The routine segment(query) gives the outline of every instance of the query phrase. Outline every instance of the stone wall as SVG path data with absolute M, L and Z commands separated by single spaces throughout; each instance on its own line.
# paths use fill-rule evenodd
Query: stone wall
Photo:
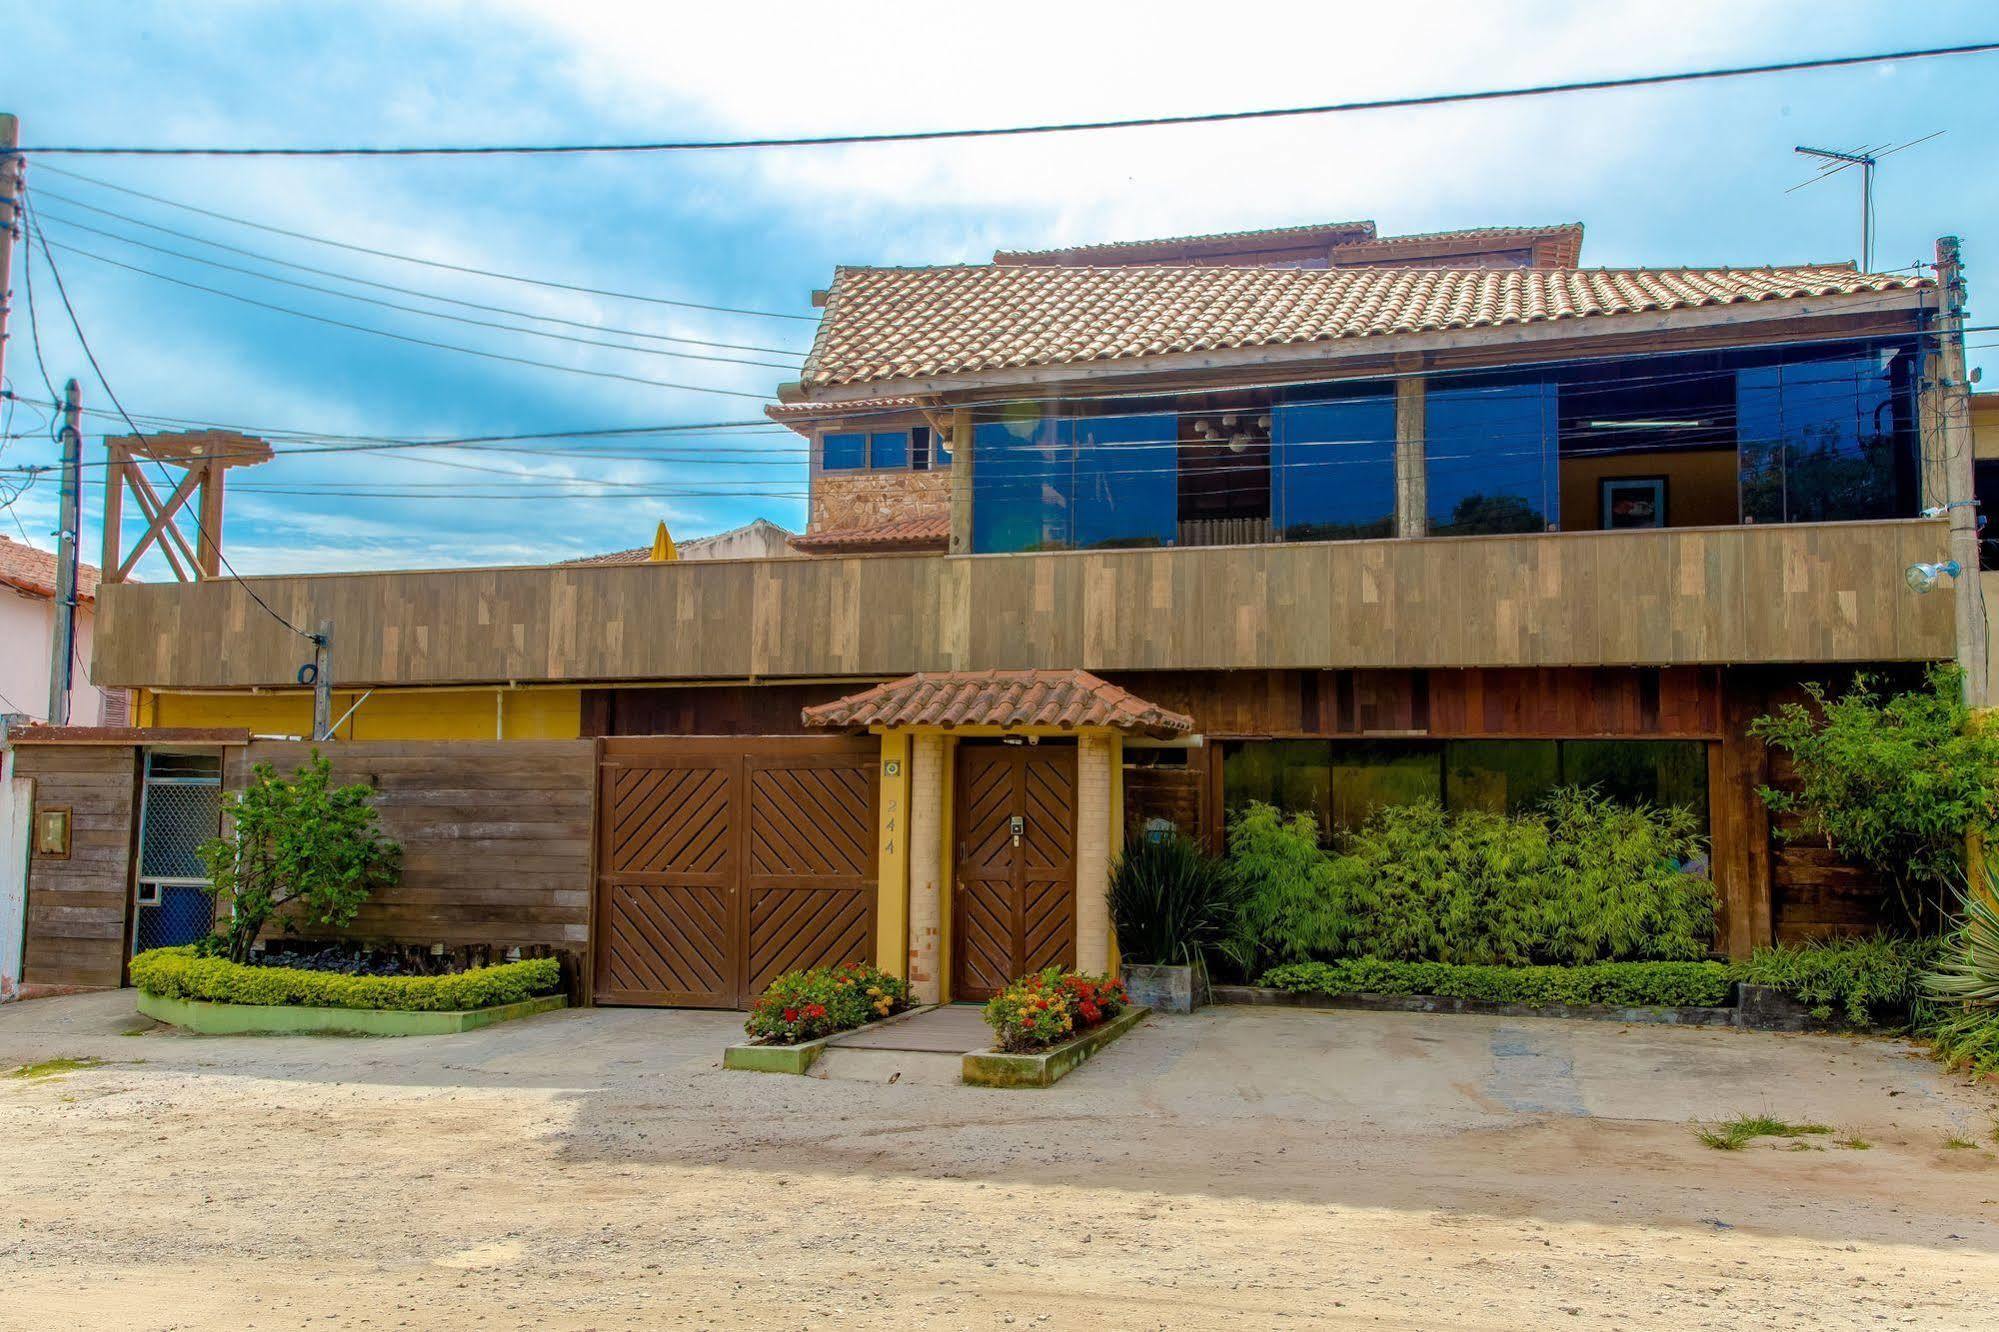
M 949 516 L 951 473 L 950 469 L 931 471 L 894 471 L 814 474 L 811 480 L 810 532 L 871 526 L 920 517 Z

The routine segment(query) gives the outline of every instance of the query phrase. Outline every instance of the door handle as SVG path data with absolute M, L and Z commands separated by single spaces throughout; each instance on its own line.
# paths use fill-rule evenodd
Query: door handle
M 1010 818 L 1009 823 L 1012 846 L 1017 848 L 1021 846 L 1025 827 L 1025 820 L 1023 816 L 1015 815 Z

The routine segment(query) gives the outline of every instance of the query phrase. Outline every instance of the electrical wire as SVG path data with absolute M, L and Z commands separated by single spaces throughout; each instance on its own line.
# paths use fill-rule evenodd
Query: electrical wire
M 273 225 L 168 198 L 78 173 L 44 162 L 38 168 L 103 188 L 206 217 L 278 235 L 353 252 L 453 272 L 590 295 L 706 312 L 816 323 L 819 316 L 702 303 L 594 287 L 469 266 L 400 253 Z
M 825 147 L 957 140 L 1209 124 L 1463 104 L 1697 82 L 1984 53 L 1999 50 L 1999 41 L 1644 75 L 1571 81 L 1483 90 L 1337 102 L 1310 106 L 1006 126 L 810 136 L 588 144 L 314 147 L 40 145 L 20 149 L 25 153 L 41 155 L 256 157 L 377 157 L 601 154 Z
M 149 442 L 144 432 L 126 414 L 88 341 L 46 239 L 41 233 L 32 202 L 23 190 L 22 210 L 30 225 L 30 230 L 41 248 L 72 328 L 97 380 L 132 432 L 144 443 Z M 201 528 L 198 515 L 191 512 L 187 515 L 200 540 L 208 544 L 232 579 L 248 593 L 256 604 L 272 618 L 302 638 L 318 643 L 318 636 L 301 629 L 273 608 L 236 571 L 223 552 L 218 534 L 210 535 Z M 155 466 L 165 480 L 164 470 L 156 461 Z M 112 576 L 114 571 L 106 570 L 104 576 Z

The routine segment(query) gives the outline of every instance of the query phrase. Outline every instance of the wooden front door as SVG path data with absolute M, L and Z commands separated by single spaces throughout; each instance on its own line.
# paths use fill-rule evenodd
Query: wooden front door
M 955 823 L 956 846 L 951 945 L 954 1000 L 987 999 L 1010 981 L 1052 965 L 1076 965 L 1075 802 L 1078 754 L 1072 744 L 1021 746 L 965 743 L 958 750 Z
M 728 1008 L 747 1006 L 778 974 L 795 969 L 875 960 L 878 741 L 863 737 L 607 737 L 600 750 L 594 996 L 600 1003 Z

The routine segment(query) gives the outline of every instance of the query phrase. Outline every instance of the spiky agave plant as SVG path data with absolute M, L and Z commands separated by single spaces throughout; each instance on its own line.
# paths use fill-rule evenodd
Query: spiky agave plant
M 1984 872 L 1982 889 L 1968 887 L 1963 896 L 1963 917 L 1951 947 L 1935 970 L 1926 977 L 1925 988 L 1934 997 L 1963 1005 L 1966 1009 L 1988 1009 L 1999 1015 L 1999 869 L 1988 862 Z

